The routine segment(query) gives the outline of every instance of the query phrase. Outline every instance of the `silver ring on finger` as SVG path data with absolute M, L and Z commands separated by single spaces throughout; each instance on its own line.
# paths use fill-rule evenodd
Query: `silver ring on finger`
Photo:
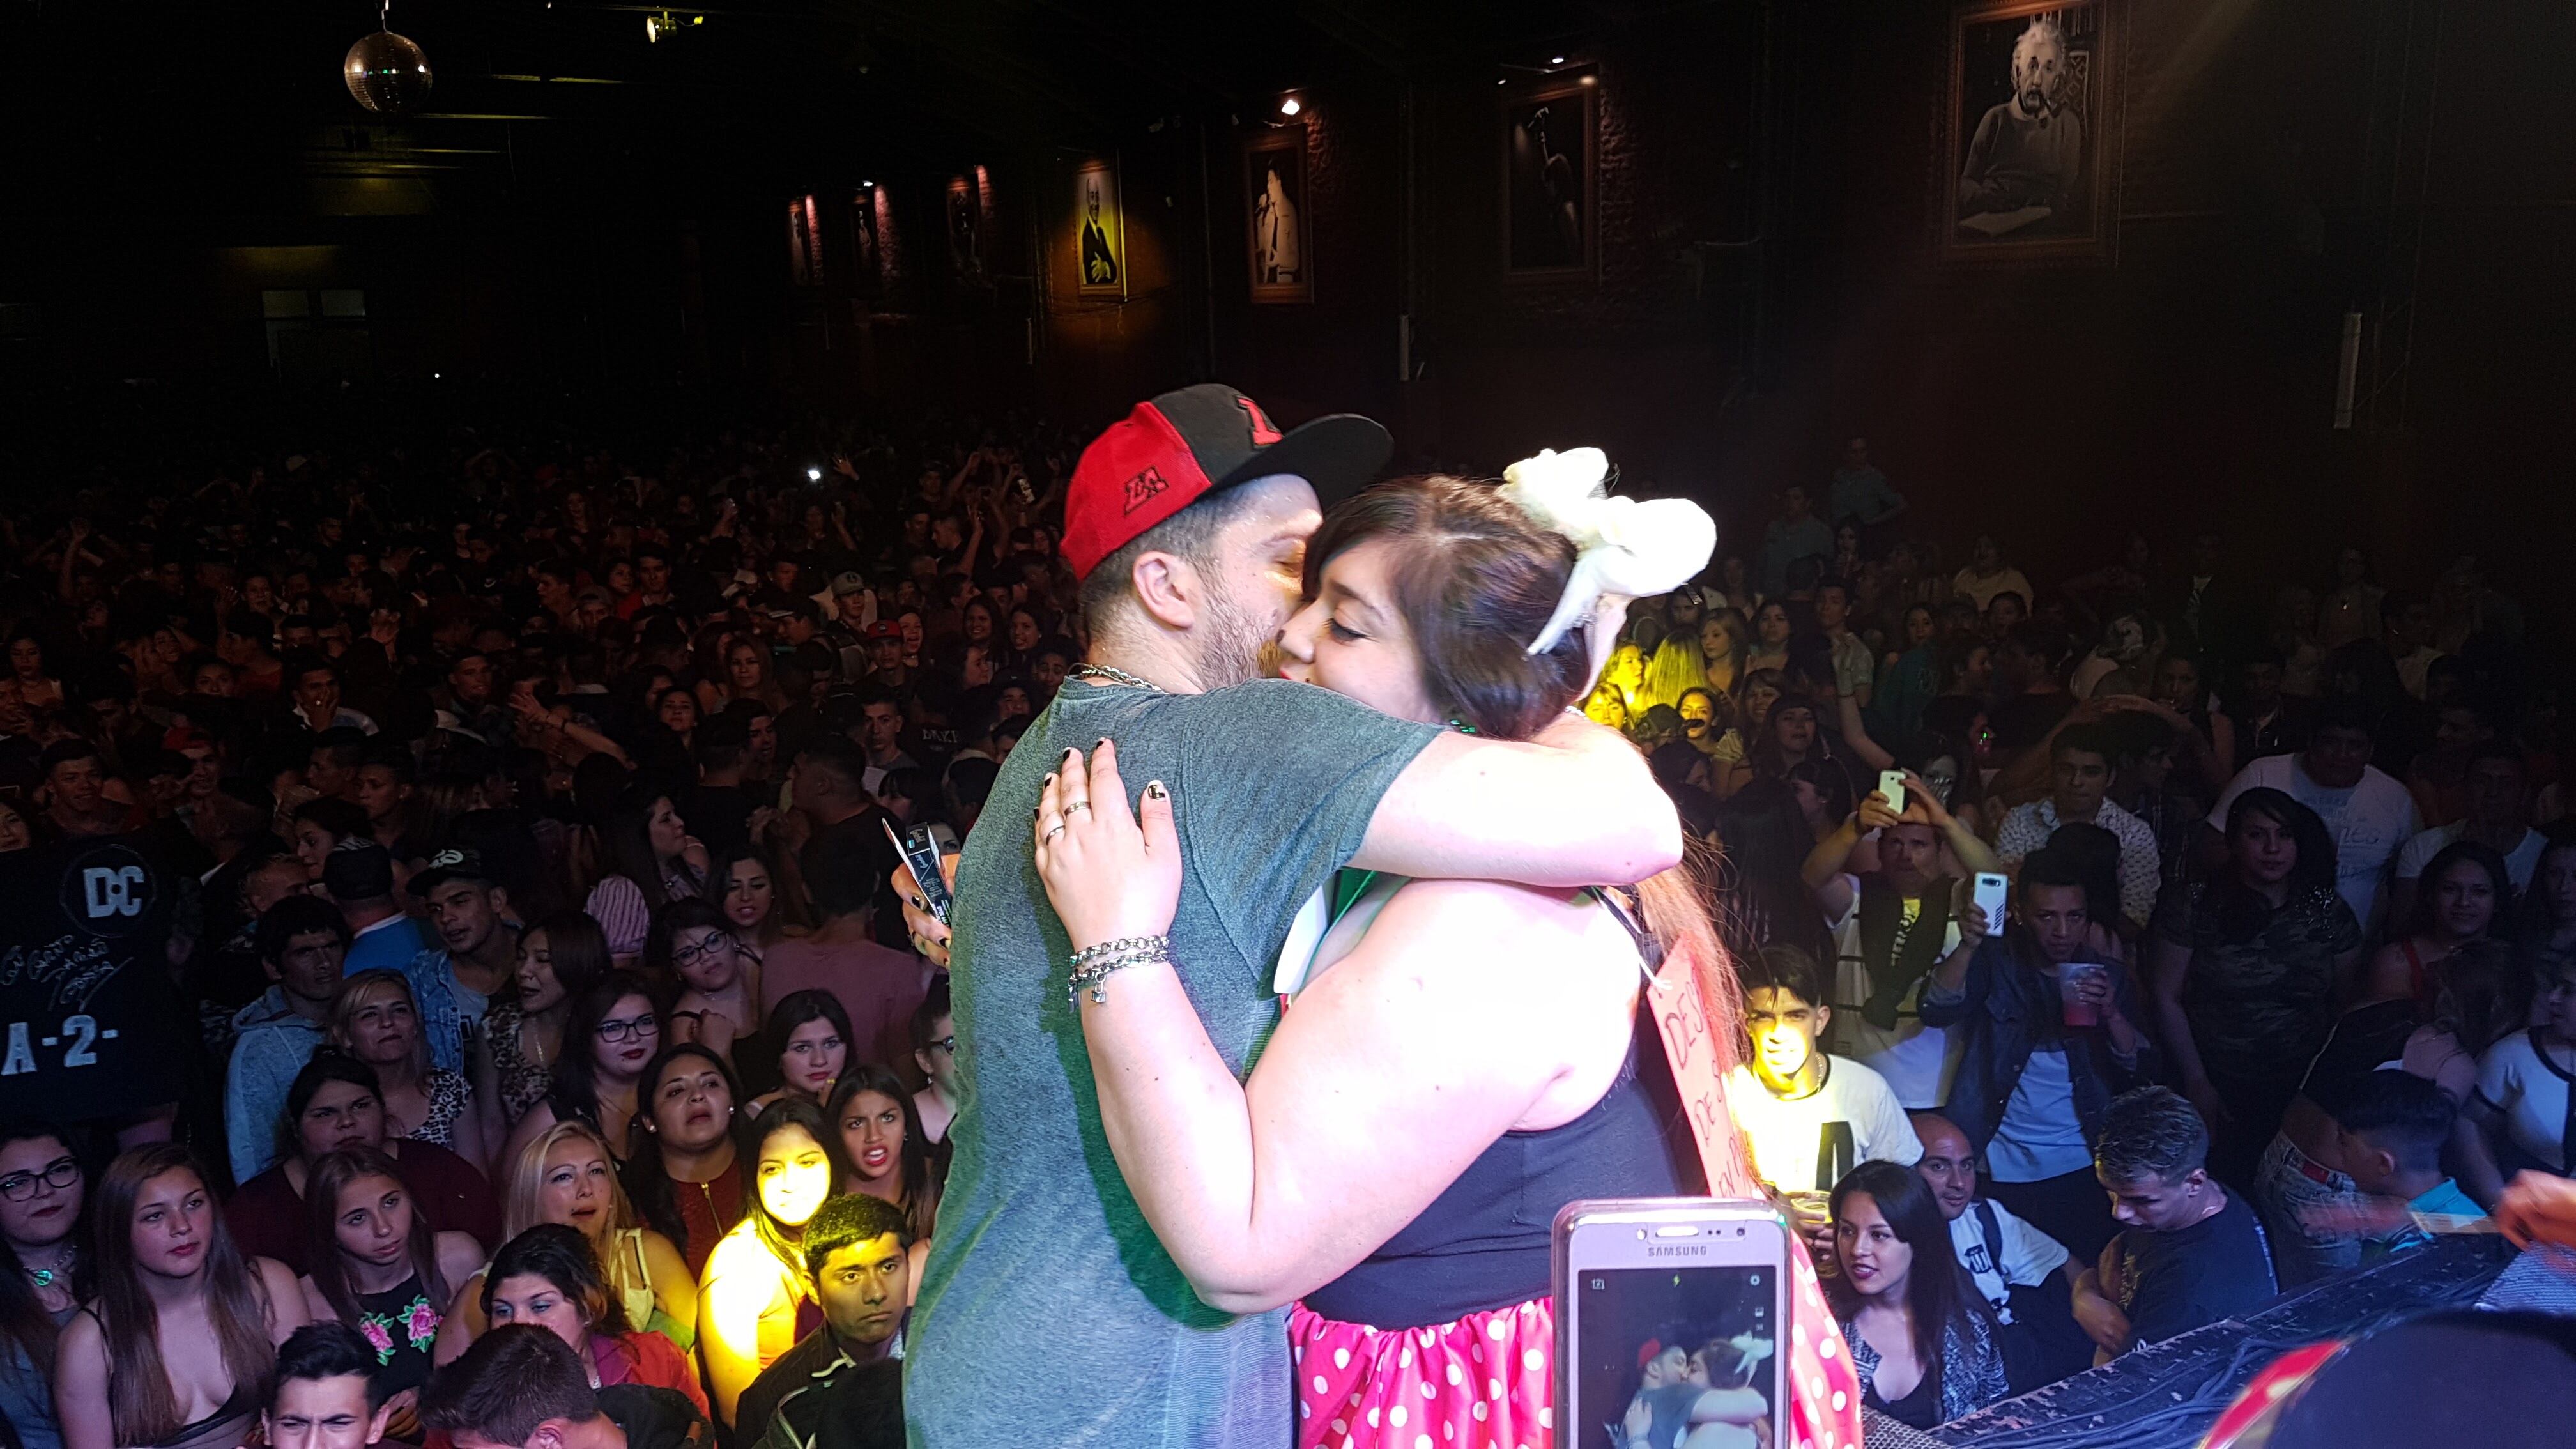
M 1044 832 L 1042 836 L 1042 841 L 1051 841 L 1057 836 L 1063 833 L 1067 828 L 1064 823 L 1059 822 Z
M 1077 800 L 1067 804 L 1063 808 L 1063 813 L 1068 816 L 1075 810 L 1088 811 L 1092 808 L 1090 802 L 1086 800 Z

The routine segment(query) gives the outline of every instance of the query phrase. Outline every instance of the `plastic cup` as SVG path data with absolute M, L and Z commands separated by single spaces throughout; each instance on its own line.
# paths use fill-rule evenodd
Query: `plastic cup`
M 2067 962 L 2061 968 L 2060 985 L 2064 1024 L 2069 1027 L 2094 1027 L 2099 1025 L 2098 1012 L 2091 1002 L 2079 999 L 2077 989 L 2080 984 L 2099 976 L 2107 976 L 2108 968 L 2103 963 L 2083 962 Z

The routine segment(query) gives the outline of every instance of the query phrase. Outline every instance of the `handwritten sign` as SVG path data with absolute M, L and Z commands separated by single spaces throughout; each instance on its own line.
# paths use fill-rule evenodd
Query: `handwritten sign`
M 187 1019 L 170 980 L 166 951 L 171 913 L 171 877 L 125 837 L 76 839 L 0 856 L 0 1114 L 71 1123 L 113 1116 L 176 1100 Z
M 1722 1196 L 1754 1189 L 1747 1177 L 1719 1063 L 1721 1050 L 1701 991 L 1697 952 L 1688 939 L 1674 944 L 1647 987 L 1668 1063 L 1683 1104 L 1711 1192 Z

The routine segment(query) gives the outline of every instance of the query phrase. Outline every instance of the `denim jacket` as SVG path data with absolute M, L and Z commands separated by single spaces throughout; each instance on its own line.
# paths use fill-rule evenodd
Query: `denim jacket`
M 1918 1010 L 1924 1026 L 1951 1029 L 1963 1043 L 1954 1082 L 1942 1112 L 1982 1154 L 1996 1132 L 2021 1075 L 2040 1038 L 2039 1023 L 2063 1020 L 2058 984 L 2028 961 L 2016 936 L 1988 937 L 1971 957 L 1961 990 L 1946 993 L 1935 976 L 1926 979 Z M 2153 1044 L 2142 1042 L 2136 1065 L 2123 1068 L 2103 1034 L 2078 1028 L 2064 1033 L 2075 1108 L 2086 1143 L 2098 1145 L 2101 1121 L 2113 1096 L 2151 1078 Z M 2118 1009 L 2133 1025 L 2143 1019 L 2129 972 L 2114 971 Z

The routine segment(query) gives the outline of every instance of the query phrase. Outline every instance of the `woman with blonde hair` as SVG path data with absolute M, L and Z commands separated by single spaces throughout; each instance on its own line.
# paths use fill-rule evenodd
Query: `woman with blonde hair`
M 192 1152 L 182 1145 L 165 1143 L 133 1149 L 117 1158 L 100 1177 L 95 1196 L 97 1298 L 64 1326 L 56 1351 L 54 1397 L 65 1449 L 147 1446 L 151 1449 L 235 1449 L 257 1425 L 277 1345 L 308 1320 L 304 1296 L 291 1269 L 267 1258 L 246 1258 L 238 1251 Z
M 1662 638 L 1647 661 L 1637 699 L 1644 706 L 1664 705 L 1677 707 L 1686 691 L 1706 688 L 1707 669 L 1698 629 L 1675 628 Z
M 695 1343 L 697 1283 L 670 1239 L 644 1225 L 624 1190 L 606 1140 L 586 1121 L 558 1121 L 528 1142 L 516 1157 L 504 1190 L 504 1240 L 509 1240 L 544 1222 L 577 1228 L 592 1242 L 608 1284 L 629 1320 L 640 1330 L 659 1332 L 684 1352 Z M 479 1274 L 460 1290 L 441 1328 L 434 1358 L 443 1365 L 462 1353 L 487 1326 L 482 1316 L 483 1276 Z
M 391 1134 L 447 1148 L 480 1168 L 488 1161 L 481 1117 L 474 1109 L 471 1087 L 462 1073 L 435 1067 L 410 984 L 397 970 L 383 969 L 361 972 L 345 980 L 334 1002 L 331 1040 L 346 1053 L 374 1069 Z

